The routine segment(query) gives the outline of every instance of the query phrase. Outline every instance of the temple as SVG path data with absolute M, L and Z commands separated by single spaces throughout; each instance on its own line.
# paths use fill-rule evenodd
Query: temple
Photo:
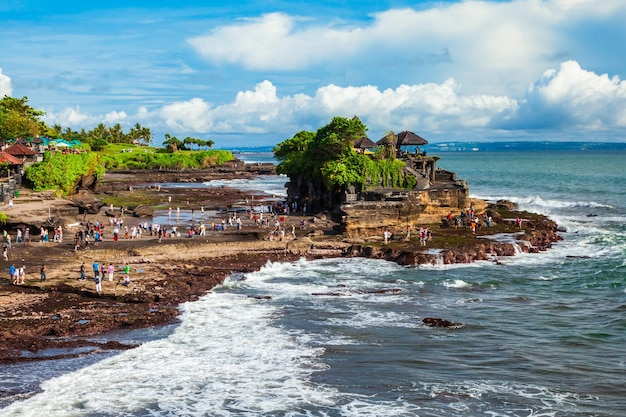
M 351 236 L 367 235 L 378 231 L 383 228 L 392 228 L 397 229 L 415 226 L 421 224 L 436 223 L 450 211 L 456 212 L 469 206 L 469 188 L 466 181 L 457 179 L 455 173 L 437 168 L 438 156 L 429 156 L 419 147 L 429 143 L 424 139 L 411 131 L 404 131 L 398 134 L 390 133 L 376 143 L 365 136 L 354 142 L 354 151 L 365 154 L 373 154 L 375 150 L 381 147 L 388 147 L 388 152 L 392 152 L 395 157 L 405 163 L 402 174 L 416 177 L 416 186 L 410 189 L 383 186 L 383 181 L 369 185 L 364 191 L 354 186 L 347 187 L 339 198 L 327 198 L 324 194 L 328 191 L 317 189 L 304 178 L 292 179 L 288 185 L 288 200 L 292 200 L 298 196 L 306 196 L 308 201 L 333 201 L 332 207 L 320 207 L 328 209 L 330 214 L 341 224 L 341 232 Z

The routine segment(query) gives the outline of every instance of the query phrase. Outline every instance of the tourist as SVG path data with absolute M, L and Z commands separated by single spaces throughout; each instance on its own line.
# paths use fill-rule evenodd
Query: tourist
M 127 263 L 125 264 L 124 273 L 124 278 L 123 285 L 128 286 L 130 285 L 130 274 L 131 268 L 129 264 Z
M 80 275 L 79 280 L 84 280 L 86 279 L 85 274 L 85 266 L 84 262 L 83 262 L 80 267 L 80 271 L 79 269 Z
M 21 285 L 25 284 L 25 266 L 24 264 L 18 269 L 19 273 L 19 280 Z
M 8 204 L 8 208 L 9 210 L 13 209 L 13 200 L 14 199 L 10 198 Z
M 17 270 L 14 264 L 12 264 L 9 268 L 9 273 L 11 282 L 13 285 L 17 285 L 18 281 L 18 276 L 16 273 Z
M 101 279 L 99 275 L 95 275 L 94 278 L 96 292 L 99 294 L 102 292 L 101 281 Z
M 46 267 L 45 263 L 41 265 L 40 272 L 40 282 L 45 282 L 46 280 Z
M 24 243 L 23 240 L 22 234 L 22 230 L 18 228 L 17 230 L 15 243 Z
M 390 234 L 388 230 L 386 228 L 383 233 L 384 244 L 387 244 L 389 240 Z
M 94 279 L 100 277 L 100 266 L 98 262 L 99 261 L 94 261 L 93 265 L 92 266 L 94 274 Z
M 115 268 L 114 267 L 111 262 L 107 269 L 108 275 L 108 279 L 109 281 L 113 281 Z
M 5 245 L 3 245 L 3 253 L 2 251 L 4 261 L 8 261 L 8 248 L 5 243 Z

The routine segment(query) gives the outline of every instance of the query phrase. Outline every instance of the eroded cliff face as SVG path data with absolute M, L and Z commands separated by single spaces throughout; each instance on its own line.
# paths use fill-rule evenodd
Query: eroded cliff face
M 341 231 L 351 237 L 368 236 L 374 234 L 380 234 L 381 230 L 388 229 L 394 233 L 400 233 L 408 227 L 412 228 L 432 224 L 437 224 L 450 212 L 457 214 L 463 209 L 474 205 L 484 209 L 485 205 L 482 201 L 471 202 L 466 197 L 469 193 L 466 187 L 457 192 L 442 192 L 430 189 L 426 190 L 398 191 L 385 192 L 381 191 L 372 191 L 365 193 L 361 193 L 361 200 L 343 203 L 339 207 Z
M 462 209 L 470 207 L 469 188 L 466 181 L 456 179 L 455 174 L 445 171 L 432 171 L 430 176 L 422 178 L 422 173 L 413 170 L 420 180 L 414 189 L 391 188 L 382 186 L 382 182 L 371 189 L 361 190 L 354 186 L 343 192 L 330 191 L 321 183 L 311 178 L 300 177 L 291 179 L 287 184 L 288 202 L 291 207 L 294 201 L 297 205 L 297 211 L 302 212 L 305 207 L 307 213 L 326 211 L 332 216 L 333 220 L 341 225 L 341 231 L 351 237 L 365 236 L 378 233 L 383 229 L 404 229 L 421 225 L 437 223 L 451 211 L 458 213 Z

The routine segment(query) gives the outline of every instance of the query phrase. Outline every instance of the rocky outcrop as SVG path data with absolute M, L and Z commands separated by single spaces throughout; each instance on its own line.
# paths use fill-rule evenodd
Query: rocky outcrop
M 154 214 L 154 210 L 152 207 L 143 204 L 138 206 L 133 209 L 133 216 L 141 218 L 152 217 Z
M 97 214 L 104 205 L 102 201 L 92 193 L 85 190 L 81 190 L 76 194 L 68 198 L 74 205 L 79 208 L 80 213 Z
M 420 247 L 412 247 L 408 244 L 396 245 L 378 245 L 354 243 L 344 250 L 344 256 L 380 259 L 395 262 L 401 265 L 414 266 L 425 264 L 443 264 L 472 263 L 478 261 L 497 261 L 501 257 L 513 256 L 519 251 L 527 253 L 537 253 L 551 248 L 553 243 L 562 239 L 558 232 L 556 223 L 548 219 L 541 219 L 528 223 L 534 228 L 526 230 L 522 234 L 518 235 L 516 243 L 498 241 L 483 239 L 455 247 L 433 250 Z
M 440 318 L 425 317 L 422 321 L 423 324 L 429 327 L 448 328 L 460 328 L 464 324 Z

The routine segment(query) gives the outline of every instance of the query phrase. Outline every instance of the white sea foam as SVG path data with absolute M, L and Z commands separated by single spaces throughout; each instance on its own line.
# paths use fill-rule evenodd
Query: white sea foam
M 3 410 L 3 416 L 45 415 L 50 416 L 79 416 L 104 410 L 113 415 L 229 415 L 276 413 L 283 414 L 303 406 L 332 406 L 335 391 L 308 383 L 310 374 L 325 368 L 319 357 L 324 351 L 302 343 L 299 334 L 288 333 L 271 324 L 278 312 L 270 305 L 241 295 L 224 293 L 213 293 L 194 303 L 183 305 L 183 320 L 178 329 L 168 338 L 148 343 L 73 373 L 43 383 L 43 392 L 25 401 L 13 404 Z
M 566 415 L 577 410 L 577 403 L 581 400 L 580 395 L 576 393 L 556 390 L 538 385 L 517 383 L 503 383 L 499 381 L 481 380 L 474 381 L 470 380 L 466 380 L 453 383 L 444 384 L 432 383 L 423 383 L 415 389 L 420 390 L 425 390 L 432 399 L 442 399 L 454 409 L 470 414 L 475 410 L 481 410 L 480 414 L 499 416 L 519 415 L 530 416 L 546 416 Z M 507 408 L 499 409 L 492 405 L 486 410 L 484 404 L 489 402 L 491 397 L 507 397 Z M 598 400 L 589 395 L 586 400 Z M 516 414 L 514 410 L 518 406 L 520 414 Z
M 460 279 L 457 279 L 452 282 L 444 282 L 443 285 L 448 288 L 466 288 L 471 287 L 471 284 L 465 281 Z
M 284 175 L 266 175 L 250 179 L 211 180 L 202 184 L 209 188 L 219 188 L 224 187 L 241 189 L 242 190 L 259 191 L 271 195 L 279 196 L 283 197 L 287 195 L 285 185 L 288 181 L 288 177 Z
M 548 209 L 557 208 L 583 208 L 587 207 L 592 208 L 606 208 L 610 209 L 614 208 L 613 206 L 606 204 L 590 201 L 567 201 L 551 199 L 545 199 L 537 195 L 529 196 L 490 196 L 472 195 L 472 198 L 476 198 L 491 202 L 495 202 L 499 200 L 507 200 L 517 204 L 521 210 L 527 210 L 531 208 L 544 208 Z

